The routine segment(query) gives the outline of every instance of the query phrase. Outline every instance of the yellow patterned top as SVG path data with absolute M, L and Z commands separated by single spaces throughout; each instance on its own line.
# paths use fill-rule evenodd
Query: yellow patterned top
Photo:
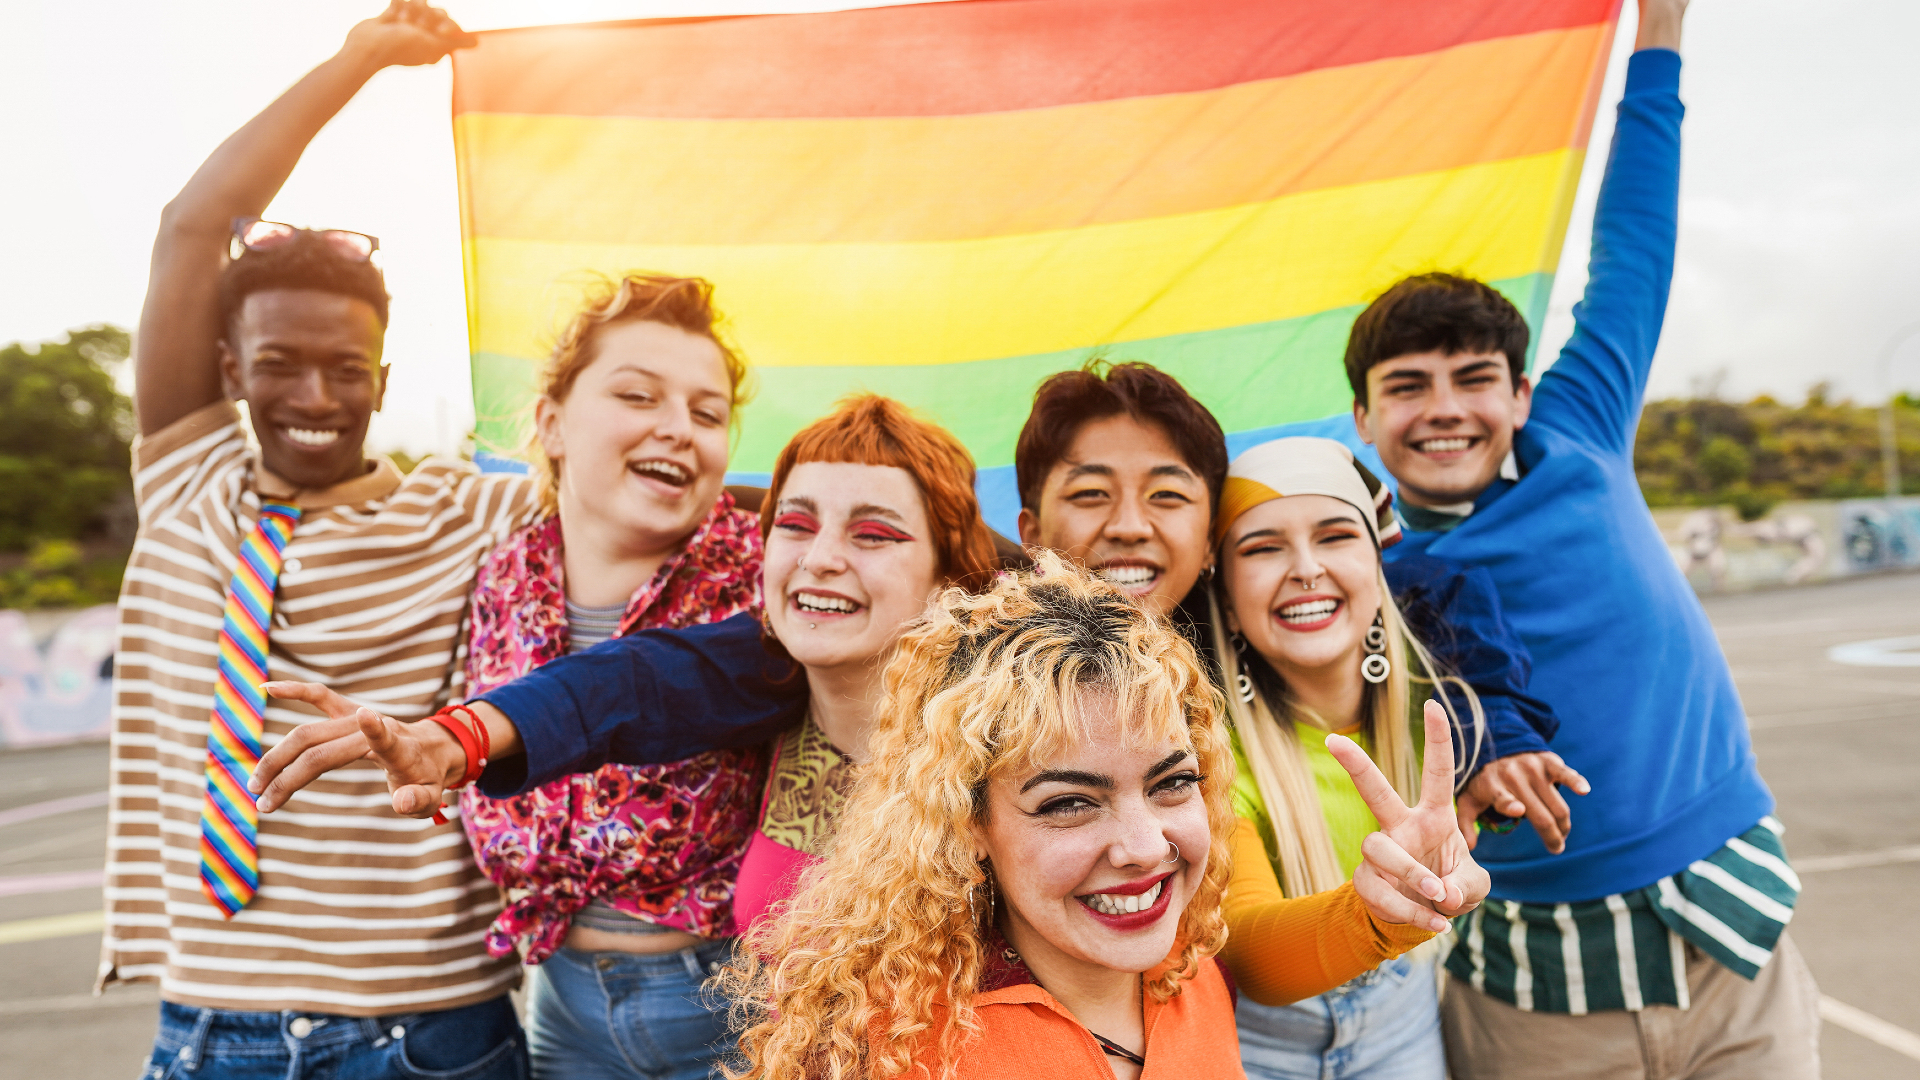
M 780 738 L 771 772 L 760 830 L 770 839 L 784 846 L 819 858 L 826 855 L 837 819 L 853 783 L 855 766 L 851 759 L 832 744 L 811 718 Z

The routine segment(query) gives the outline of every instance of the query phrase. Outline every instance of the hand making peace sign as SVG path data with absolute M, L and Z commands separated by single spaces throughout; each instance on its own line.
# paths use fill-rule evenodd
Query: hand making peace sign
M 1421 799 L 1409 808 L 1366 753 L 1351 738 L 1329 734 L 1326 746 L 1347 771 L 1381 828 L 1363 841 L 1363 860 L 1354 873 L 1354 887 L 1371 912 L 1383 922 L 1421 926 L 1436 932 L 1446 929 L 1446 920 L 1474 910 L 1488 895 L 1491 877 L 1474 861 L 1451 802 L 1454 776 L 1453 747 L 1446 715 L 1438 703 L 1430 700 L 1425 705 L 1425 746 Z

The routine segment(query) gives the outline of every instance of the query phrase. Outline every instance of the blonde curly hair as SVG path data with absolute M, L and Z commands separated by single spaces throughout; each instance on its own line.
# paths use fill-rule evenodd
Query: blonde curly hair
M 1005 575 L 982 595 L 950 588 L 904 633 L 884 674 L 884 692 L 869 743 L 872 752 L 839 819 L 831 854 L 808 871 L 791 901 L 755 931 L 717 983 L 733 997 L 741 1057 L 728 1071 L 730 1077 L 886 1078 L 905 1074 L 930 1050 L 941 1077 L 951 1077 L 965 1040 L 981 1030 L 971 1003 L 982 976 L 992 905 L 973 903 L 989 872 L 974 856 L 973 825 L 985 817 L 990 779 L 1031 770 L 1085 734 L 1079 702 L 1091 691 L 1110 700 L 1128 746 L 1174 741 L 1197 756 L 1212 839 L 1206 873 L 1179 922 L 1179 959 L 1145 988 L 1164 1002 L 1226 942 L 1222 899 L 1230 874 L 1232 756 L 1220 701 L 1193 651 L 1177 630 L 1112 587 L 1049 553 L 1040 553 L 1031 572 Z

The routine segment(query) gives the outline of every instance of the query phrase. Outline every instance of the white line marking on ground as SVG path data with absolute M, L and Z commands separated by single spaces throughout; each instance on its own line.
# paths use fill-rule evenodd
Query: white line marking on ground
M 1834 646 L 1828 650 L 1827 657 L 1833 662 L 1855 666 L 1876 667 L 1920 667 L 1920 636 L 1908 636 L 1847 643 Z
M 0 924 L 0 945 L 95 933 L 104 929 L 104 911 L 94 911 L 19 920 Z
M 85 870 L 0 878 L 0 897 L 89 888 L 101 888 L 104 884 L 104 870 Z
M 42 817 L 105 806 L 109 799 L 109 792 L 104 790 L 36 803 L 0 811 L 0 828 Z
M 1883 850 L 1852 853 L 1793 860 L 1792 864 L 1799 873 L 1813 873 L 1854 869 L 1920 861 L 1920 844 Z
M 1912 1059 L 1920 1062 L 1920 1036 L 1856 1008 L 1824 995 L 1820 998 L 1819 1011 L 1822 1019 L 1870 1040 Z

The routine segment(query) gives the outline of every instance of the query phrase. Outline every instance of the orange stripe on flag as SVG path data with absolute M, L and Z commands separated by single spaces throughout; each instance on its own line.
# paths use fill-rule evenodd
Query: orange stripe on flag
M 1475 43 L 1433 54 L 1378 61 L 1207 91 L 975 116 L 812 120 L 670 120 L 469 114 L 455 120 L 456 141 L 466 166 L 470 236 L 598 243 L 721 244 L 948 240 L 1050 231 L 1240 206 L 1289 195 L 1526 156 L 1583 144 L 1589 69 L 1606 45 L 1605 27 L 1577 27 Z

